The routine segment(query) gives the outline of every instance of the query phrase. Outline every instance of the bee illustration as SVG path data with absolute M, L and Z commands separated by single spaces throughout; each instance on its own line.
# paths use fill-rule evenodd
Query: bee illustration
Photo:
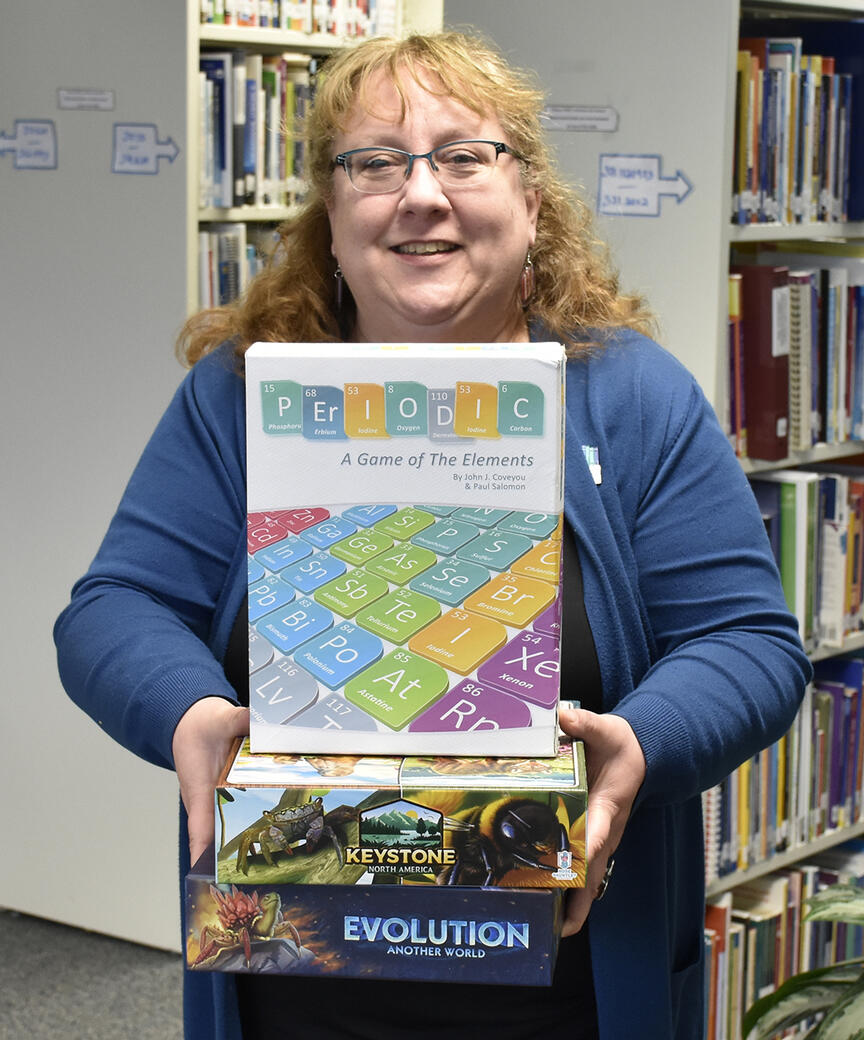
M 552 807 L 541 802 L 524 798 L 504 797 L 484 806 L 476 806 L 445 817 L 445 834 L 449 845 L 457 851 L 456 862 L 437 875 L 436 882 L 442 885 L 461 885 L 486 886 L 499 884 L 508 872 L 525 868 L 551 872 L 558 868 L 557 853 L 570 850 L 568 831 Z

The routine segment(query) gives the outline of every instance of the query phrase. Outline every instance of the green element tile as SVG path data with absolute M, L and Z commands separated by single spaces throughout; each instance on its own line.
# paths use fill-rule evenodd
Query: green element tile
M 368 563 L 366 569 L 371 573 L 382 577 L 395 584 L 403 585 L 437 562 L 437 555 L 429 550 L 406 543 L 396 543 L 391 550 L 386 551 Z
M 445 517 L 450 515 L 456 507 L 452 506 L 431 505 L 423 503 L 418 503 L 416 507 L 429 512 L 439 517 Z
M 498 385 L 498 409 L 497 424 L 499 432 L 502 436 L 542 436 L 544 424 L 544 393 L 540 387 L 531 383 L 516 381 L 501 381 Z
M 344 617 L 352 617 L 359 611 L 388 592 L 388 583 L 381 578 L 358 568 L 329 582 L 314 593 L 315 601 L 333 610 Z
M 431 526 L 417 534 L 412 539 L 413 544 L 428 548 L 440 554 L 450 555 L 481 533 L 480 529 L 473 524 L 447 518 L 440 520 Z
M 410 589 L 433 597 L 449 606 L 458 606 L 469 595 L 477 590 L 489 580 L 490 572 L 481 565 L 455 559 L 441 560 L 437 566 L 426 570 L 410 582 Z
M 355 620 L 357 625 L 393 643 L 401 644 L 440 615 L 440 606 L 437 601 L 417 592 L 406 589 L 399 589 L 375 601 L 373 605 L 356 616 Z
M 430 513 L 411 507 L 405 507 L 374 525 L 374 529 L 390 536 L 396 539 L 406 541 L 435 522 L 435 518 Z
M 361 566 L 393 546 L 393 539 L 382 532 L 363 530 L 347 537 L 331 546 L 329 550 L 331 555 L 355 566 Z
M 447 690 L 449 684 L 447 672 L 440 666 L 406 650 L 394 650 L 347 684 L 344 691 L 345 698 L 393 730 L 402 729 Z
M 507 570 L 513 562 L 530 550 L 534 543 L 524 535 L 512 534 L 496 530 L 486 532 L 463 547 L 456 554 L 458 558 L 490 567 L 499 571 Z
M 289 380 L 263 382 L 260 385 L 262 410 L 262 423 L 264 432 L 272 435 L 300 434 L 302 430 L 302 387 L 296 382 Z

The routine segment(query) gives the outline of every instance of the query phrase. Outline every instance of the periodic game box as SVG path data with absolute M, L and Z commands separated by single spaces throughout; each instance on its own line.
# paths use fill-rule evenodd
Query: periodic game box
M 587 790 L 582 743 L 561 739 L 557 757 L 543 759 L 292 755 L 251 753 L 247 739 L 238 742 L 215 792 L 216 881 L 241 885 L 269 883 L 363 885 L 369 884 L 488 887 L 584 887 Z
M 213 883 L 212 848 L 186 877 L 185 960 L 191 970 L 228 972 L 523 985 L 551 985 L 562 921 L 562 889 L 521 890 L 372 886 L 262 884 L 242 887 Z
M 564 351 L 560 343 L 453 345 L 254 344 L 246 354 L 248 476 L 249 632 L 251 739 L 254 752 L 554 757 L 557 746 L 561 566 Z

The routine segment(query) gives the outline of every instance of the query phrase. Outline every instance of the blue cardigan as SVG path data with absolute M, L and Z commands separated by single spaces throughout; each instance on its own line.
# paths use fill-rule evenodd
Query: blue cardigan
M 621 844 L 607 897 L 591 911 L 591 944 L 601 1038 L 638 1036 L 644 1040 L 698 1040 L 702 1034 L 703 854 L 700 793 L 783 734 L 793 720 L 811 670 L 786 606 L 760 515 L 744 474 L 696 382 L 671 355 L 645 337 L 625 330 L 567 367 L 566 513 L 579 545 L 586 609 L 596 644 L 603 683 L 603 707 L 628 719 L 644 750 L 648 772 Z M 193 701 L 213 693 L 235 699 L 220 664 L 246 586 L 244 388 L 229 349 L 223 348 L 199 362 L 184 380 L 145 450 L 90 571 L 77 583 L 55 630 L 61 678 L 70 696 L 120 743 L 149 761 L 170 769 L 174 727 Z M 190 1040 L 239 1040 L 240 1031 L 231 977 L 186 973 L 186 1037 Z M 601 478 L 596 484 L 583 449 L 593 448 Z M 188 868 L 184 818 L 181 828 L 181 878 Z M 579 688 L 561 691 L 578 699 Z

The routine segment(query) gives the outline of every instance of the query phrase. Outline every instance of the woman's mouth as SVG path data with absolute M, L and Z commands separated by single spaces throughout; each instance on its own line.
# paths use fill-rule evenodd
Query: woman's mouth
M 431 255 L 450 252 L 454 251 L 459 247 L 454 244 L 442 241 L 429 241 L 425 242 L 411 242 L 398 245 L 393 247 L 394 252 L 404 255 Z

